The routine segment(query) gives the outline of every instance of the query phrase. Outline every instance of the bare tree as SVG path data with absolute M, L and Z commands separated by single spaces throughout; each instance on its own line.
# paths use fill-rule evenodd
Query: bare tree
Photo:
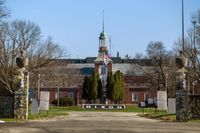
M 159 90 L 164 87 L 167 87 L 165 86 L 166 84 L 166 73 L 165 69 L 166 67 L 165 65 L 167 61 L 167 51 L 166 51 L 164 46 L 162 42 L 156 41 L 154 42 L 152 41 L 148 44 L 147 49 L 147 54 L 150 59 L 152 59 L 153 69 L 153 71 L 152 71 L 147 74 L 149 78 L 150 77 L 153 77 L 150 79 L 151 81 L 152 86 L 158 90 Z
M 1 23 L 2 19 L 8 17 L 9 13 L 5 5 L 5 0 L 0 0 L 0 21 Z
M 57 44 L 53 42 L 52 38 L 48 38 L 44 41 L 42 40 L 39 26 L 34 23 L 25 21 L 17 20 L 10 23 L 2 23 L 0 26 L 0 58 L 0 84 L 2 85 L 8 90 L 12 93 L 13 93 L 14 89 L 14 77 L 16 68 L 15 61 L 16 58 L 21 50 L 26 51 L 26 56 L 30 57 L 29 58 L 29 63 L 30 61 L 28 68 L 29 71 L 33 71 L 33 70 L 49 64 L 53 59 L 56 59 L 65 56 L 65 51 Z
M 199 11 L 193 14 L 192 17 L 191 22 L 191 26 L 188 30 L 186 35 L 185 36 L 184 44 L 185 46 L 184 56 L 186 56 L 187 57 L 189 61 L 187 69 L 187 84 L 188 88 L 191 88 L 193 83 L 195 82 L 199 83 L 200 81 L 200 9 Z M 179 52 L 182 43 L 180 38 L 176 43 L 175 41 L 173 52 L 174 56 L 177 56 Z
M 134 57 L 136 59 L 140 59 L 144 58 L 144 55 L 141 53 L 136 53 Z
M 187 39 L 190 40 L 190 49 L 190 53 L 188 53 L 189 62 L 188 69 L 188 86 L 189 86 L 193 87 L 191 85 L 196 82 L 196 83 L 200 83 L 200 9 L 199 11 L 193 14 L 192 17 L 191 22 L 192 25 L 187 35 Z M 197 88 L 196 92 L 200 93 L 200 90 L 198 89 Z
M 31 71 L 39 68 L 44 67 L 53 63 L 54 63 L 55 59 L 58 59 L 62 57 L 66 57 L 67 55 L 67 53 L 65 49 L 60 47 L 58 44 L 54 43 L 51 37 L 48 37 L 44 42 L 40 42 L 35 48 L 34 46 L 30 48 L 29 53 L 29 55 L 28 53 L 30 59 L 29 66 L 29 70 Z

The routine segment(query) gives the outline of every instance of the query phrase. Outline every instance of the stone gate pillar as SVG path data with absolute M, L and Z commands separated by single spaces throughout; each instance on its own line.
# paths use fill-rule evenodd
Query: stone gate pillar
M 187 59 L 188 58 L 185 58 L 181 50 L 180 52 L 180 56 L 176 58 L 176 65 L 178 69 L 176 72 L 176 120 L 181 122 L 186 121 L 190 119 L 190 115 L 189 98 L 189 94 L 186 88 L 186 76 L 187 70 L 184 68 L 186 67 L 188 62 Z
M 19 119 L 27 119 L 28 117 L 28 102 L 29 78 L 29 74 L 26 68 L 26 67 L 28 64 L 28 58 L 24 57 L 23 52 L 24 51 L 21 51 L 21 55 L 17 58 L 16 59 L 17 66 L 18 68 L 15 78 L 15 83 L 16 83 L 14 95 L 14 118 Z

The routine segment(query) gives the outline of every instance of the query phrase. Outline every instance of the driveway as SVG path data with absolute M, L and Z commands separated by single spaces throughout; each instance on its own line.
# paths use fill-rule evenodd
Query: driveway
M 56 118 L 40 120 L 36 120 L 32 121 L 16 123 L 8 123 L 0 124 L 0 133 L 148 133 L 200 133 L 200 123 L 189 123 L 167 122 L 162 122 L 157 120 L 153 120 L 139 117 L 134 113 L 127 113 L 105 112 L 69 112 L 69 116 L 61 116 Z

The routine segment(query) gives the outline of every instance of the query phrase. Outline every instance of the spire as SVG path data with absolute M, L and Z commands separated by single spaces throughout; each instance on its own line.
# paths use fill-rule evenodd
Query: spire
M 104 33 L 104 11 L 103 9 L 102 14 L 103 19 L 102 26 L 102 30 Z
M 105 40 L 107 37 L 106 38 L 106 33 L 104 31 L 104 9 L 102 12 L 102 33 L 101 31 L 99 39 L 101 40 Z

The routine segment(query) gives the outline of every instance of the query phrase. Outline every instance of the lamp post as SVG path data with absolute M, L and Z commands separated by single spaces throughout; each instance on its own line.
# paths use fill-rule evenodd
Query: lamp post
M 195 84 L 197 83 L 196 79 L 195 82 L 194 80 L 192 84 L 193 86 L 192 94 L 194 95 L 195 89 Z
M 166 79 L 165 84 L 165 88 L 167 100 L 167 109 L 168 107 L 168 74 L 166 72 L 166 76 L 165 81 Z
M 38 83 L 37 90 L 37 99 L 39 103 L 40 95 L 40 82 L 41 74 L 38 74 L 37 77 L 38 78 L 37 81 L 38 82 L 37 85 Z
M 169 90 L 167 89 L 168 87 L 168 74 L 166 74 L 166 76 L 165 81 L 166 79 L 165 84 L 165 91 Z
M 194 96 L 194 92 L 195 82 L 192 83 L 193 87 L 192 93 Z
M 60 88 L 58 86 L 57 91 L 57 106 L 59 107 L 60 106 L 59 104 L 60 100 L 59 102 L 60 96 Z
M 192 19 L 193 29 L 194 27 L 193 32 L 194 32 L 193 35 L 193 65 L 195 66 L 193 66 L 195 69 L 196 59 L 196 35 L 195 37 L 196 31 L 196 25 L 197 21 L 194 19 L 193 21 Z

